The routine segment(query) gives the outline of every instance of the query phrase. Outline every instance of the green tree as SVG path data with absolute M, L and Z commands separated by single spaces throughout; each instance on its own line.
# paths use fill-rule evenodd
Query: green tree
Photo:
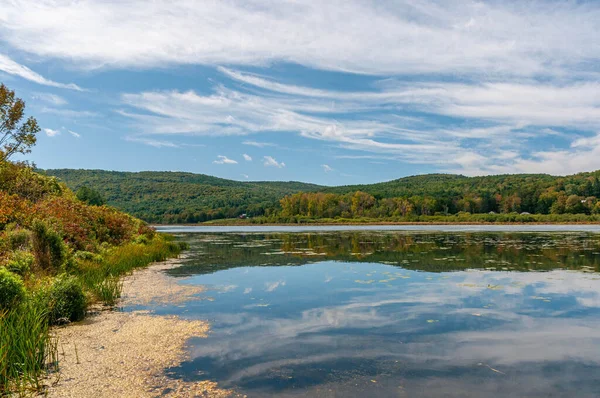
M 576 214 L 581 213 L 585 213 L 586 209 L 584 205 L 585 203 L 585 198 L 581 196 L 575 195 L 571 195 L 567 197 L 565 204 L 565 212 L 567 213 Z
M 84 186 L 79 188 L 76 193 L 76 197 L 81 201 L 90 205 L 101 206 L 105 204 L 105 200 L 99 192 L 93 189 Z
M 22 123 L 25 110 L 25 103 L 20 99 L 15 97 L 14 91 L 8 89 L 4 84 L 0 84 L 0 160 L 5 161 L 16 153 L 26 154 L 31 151 L 31 147 L 35 145 L 37 139 L 35 134 L 39 133 L 40 129 L 35 118 L 30 117 Z
M 567 197 L 564 193 L 565 192 L 560 192 L 557 197 L 556 201 L 551 205 L 550 212 L 552 214 L 561 214 L 565 213 L 565 209 L 566 205 Z

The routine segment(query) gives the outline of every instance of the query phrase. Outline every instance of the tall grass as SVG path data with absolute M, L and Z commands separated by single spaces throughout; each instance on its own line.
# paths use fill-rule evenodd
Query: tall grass
M 21 396 L 38 391 L 42 388 L 43 372 L 49 363 L 57 363 L 57 348 L 56 339 L 50 336 L 48 310 L 34 299 L 28 299 L 15 309 L 0 313 L 0 396 L 9 395 L 17 395 Z
M 77 274 L 85 287 L 92 295 L 93 300 L 109 306 L 114 305 L 121 296 L 122 284 L 119 277 L 130 272 L 135 269 L 144 267 L 153 262 L 162 261 L 178 255 L 184 247 L 174 242 L 170 236 L 156 235 L 153 239 L 139 243 L 131 243 L 116 247 L 105 253 L 100 261 L 83 261 L 78 269 Z

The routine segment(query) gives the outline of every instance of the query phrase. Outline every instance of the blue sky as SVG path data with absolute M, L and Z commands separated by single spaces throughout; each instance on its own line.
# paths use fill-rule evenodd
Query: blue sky
M 113 170 L 182 170 L 240 180 L 297 180 L 332 185 L 375 182 L 423 173 L 444 172 L 477 175 L 509 173 L 548 173 L 558 175 L 600 169 L 600 23 L 600 1 L 357 1 L 196 1 L 8 0 L 0 3 L 0 79 L 26 101 L 29 113 L 37 118 L 44 129 L 30 158 L 41 168 L 97 168 Z

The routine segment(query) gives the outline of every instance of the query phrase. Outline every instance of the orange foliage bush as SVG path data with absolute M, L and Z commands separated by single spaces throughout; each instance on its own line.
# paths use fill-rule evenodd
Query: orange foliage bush
M 28 210 L 30 209 L 31 203 L 15 194 L 10 194 L 6 192 L 0 191 L 0 228 L 9 223 L 16 222 L 22 222 L 29 218 L 30 213 Z
M 65 238 L 65 242 L 77 250 L 95 251 L 96 245 L 106 242 L 112 245 L 118 245 L 129 240 L 138 233 L 152 233 L 151 229 L 138 220 L 111 208 L 104 206 L 89 206 L 72 198 L 64 197 L 49 197 L 37 203 L 33 210 L 36 218 L 43 219 Z

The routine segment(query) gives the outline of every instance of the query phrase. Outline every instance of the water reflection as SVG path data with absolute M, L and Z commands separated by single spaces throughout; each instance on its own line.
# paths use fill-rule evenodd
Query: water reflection
M 183 307 L 163 307 L 159 312 L 178 313 L 191 318 L 210 319 L 214 328 L 209 338 L 192 341 L 192 360 L 169 372 L 174 377 L 195 380 L 211 379 L 253 397 L 258 396 L 419 396 L 467 397 L 472 396 L 597 396 L 600 389 L 600 277 L 597 273 L 600 248 L 599 236 L 585 233 L 537 234 L 352 232 L 331 234 L 246 234 L 182 235 L 192 246 L 192 258 L 174 274 L 193 276 L 185 282 L 208 285 L 214 301 L 191 301 Z

